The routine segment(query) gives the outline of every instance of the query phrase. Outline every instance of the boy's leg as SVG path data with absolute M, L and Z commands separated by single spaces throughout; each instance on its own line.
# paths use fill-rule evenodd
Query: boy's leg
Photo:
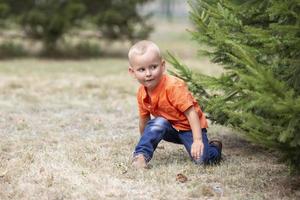
M 180 138 L 190 156 L 194 161 L 195 163 L 200 164 L 210 164 L 215 163 L 219 161 L 221 157 L 221 153 L 217 147 L 213 145 L 208 143 L 207 133 L 206 129 L 202 129 L 202 141 L 204 145 L 204 150 L 202 155 L 199 160 L 194 160 L 191 155 L 191 146 L 193 142 L 193 138 L 192 133 L 191 131 L 180 132 L 179 135 Z
M 165 141 L 177 144 L 183 144 L 180 139 L 179 134 L 179 132 L 175 129 L 173 127 L 169 128 L 172 129 L 168 131 L 164 134 L 163 139 Z
M 158 117 L 151 120 L 149 120 L 146 126 L 143 134 L 140 139 L 140 140 L 136 147 L 134 152 L 134 156 L 141 154 L 145 157 L 146 161 L 147 162 L 148 162 L 152 159 L 153 155 L 154 152 L 158 144 L 163 138 L 166 133 L 170 131 L 172 131 L 172 127 L 168 120 L 165 119 L 161 117 Z

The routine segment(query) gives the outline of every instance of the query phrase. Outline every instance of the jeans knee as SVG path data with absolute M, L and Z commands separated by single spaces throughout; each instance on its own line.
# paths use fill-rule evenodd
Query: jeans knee
M 147 129 L 152 132 L 153 131 L 157 132 L 158 131 L 160 132 L 165 130 L 169 128 L 170 124 L 169 121 L 162 117 L 157 117 L 157 118 L 150 120 L 148 124 L 147 125 Z
M 168 120 L 162 117 L 157 117 L 153 119 L 153 123 L 157 125 L 164 126 L 168 126 L 170 123 Z

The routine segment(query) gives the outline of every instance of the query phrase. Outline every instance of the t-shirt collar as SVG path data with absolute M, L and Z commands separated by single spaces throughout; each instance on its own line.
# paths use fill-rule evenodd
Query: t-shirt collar
M 164 85 L 166 78 L 166 74 L 163 74 L 159 83 L 158 84 L 151 93 L 152 98 L 153 97 L 155 97 L 160 93 L 161 89 L 165 86 Z M 147 96 L 147 91 L 145 86 L 143 86 L 143 92 L 142 97 L 144 100 Z

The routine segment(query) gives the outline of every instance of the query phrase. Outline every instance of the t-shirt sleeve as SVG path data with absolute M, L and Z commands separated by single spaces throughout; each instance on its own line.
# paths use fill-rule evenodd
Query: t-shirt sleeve
M 139 113 L 140 118 L 145 118 L 149 116 L 150 114 L 150 113 L 144 106 L 142 102 L 142 100 L 140 96 L 138 95 L 137 99 L 138 103 L 138 107 Z
M 169 101 L 171 102 L 173 106 L 177 108 L 179 111 L 184 112 L 189 108 L 194 105 L 193 100 L 193 98 L 187 86 L 184 82 L 179 82 L 178 84 L 168 88 L 167 93 Z

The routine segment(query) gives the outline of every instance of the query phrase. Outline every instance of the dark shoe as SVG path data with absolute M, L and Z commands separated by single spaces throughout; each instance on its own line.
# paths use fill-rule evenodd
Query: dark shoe
M 222 142 L 218 140 L 212 140 L 208 143 L 211 144 L 217 147 L 221 155 L 222 151 Z

